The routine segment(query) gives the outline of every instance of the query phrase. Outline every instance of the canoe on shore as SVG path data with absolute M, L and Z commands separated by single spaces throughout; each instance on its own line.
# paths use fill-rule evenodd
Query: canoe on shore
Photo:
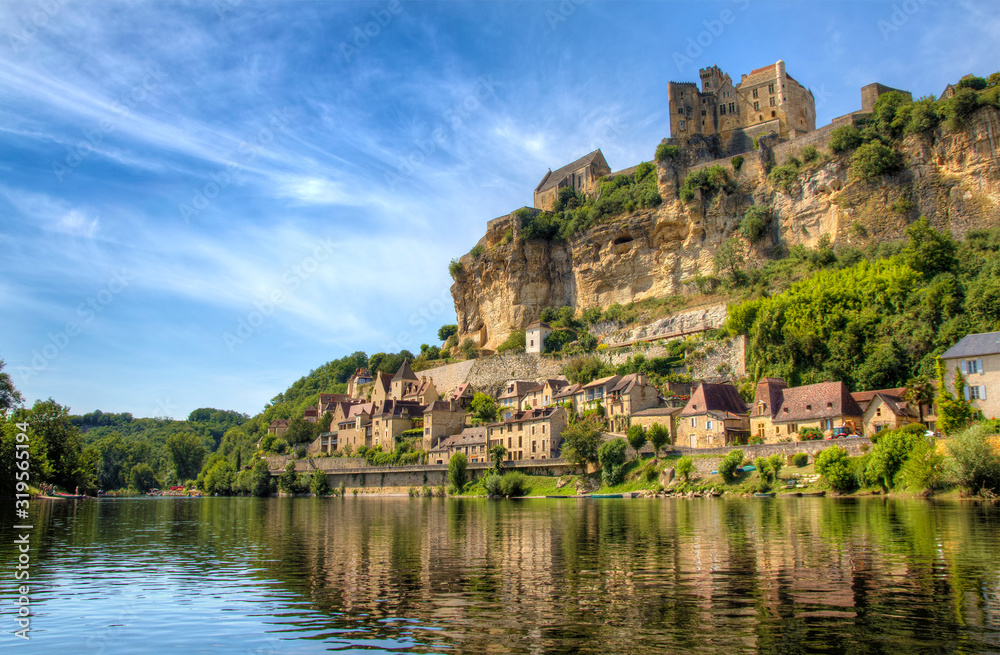
M 775 493 L 773 492 L 770 492 L 766 493 L 755 493 L 754 496 L 756 498 L 771 498 L 775 497 Z
M 588 497 L 598 499 L 617 498 L 618 499 L 623 498 L 623 494 L 592 494 Z
M 817 497 L 821 497 L 825 496 L 826 492 L 825 489 L 824 491 L 810 492 L 804 492 L 801 494 L 802 496 Z

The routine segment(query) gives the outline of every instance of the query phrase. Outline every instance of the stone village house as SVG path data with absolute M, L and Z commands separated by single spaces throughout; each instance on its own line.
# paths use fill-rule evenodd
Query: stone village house
M 825 436 L 831 436 L 834 428 L 843 426 L 861 428 L 863 411 L 842 382 L 827 382 L 807 385 L 790 389 L 782 378 L 764 378 L 758 383 L 751 415 L 751 433 L 766 443 L 774 443 L 798 439 L 798 432 L 807 427 L 820 429 Z
M 677 444 L 693 448 L 708 448 L 726 446 L 746 443 L 749 436 L 749 425 L 747 405 L 740 396 L 735 386 L 729 384 L 701 383 L 691 396 L 688 402 L 678 415 L 677 431 L 678 435 Z
M 555 407 L 518 411 L 509 418 L 501 422 L 492 424 L 487 427 L 488 449 L 497 444 L 503 445 L 507 450 L 507 461 L 516 461 L 530 459 L 549 459 L 558 457 L 561 443 L 561 434 L 567 423 L 567 415 L 564 407 Z
M 981 412 L 986 419 L 1000 417 L 1000 332 L 969 334 L 941 355 L 942 362 L 946 367 L 946 383 L 952 384 L 957 370 L 961 370 L 966 380 L 965 389 L 955 391 L 963 394 L 974 410 Z

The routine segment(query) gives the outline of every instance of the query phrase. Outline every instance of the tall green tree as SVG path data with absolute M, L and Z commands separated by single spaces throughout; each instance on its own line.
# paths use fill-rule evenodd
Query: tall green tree
M 929 406 L 934 402 L 935 390 L 933 382 L 925 376 L 917 376 L 910 379 L 906 384 L 905 399 L 910 403 L 917 406 L 920 422 L 924 424 L 924 407 Z
M 39 438 L 44 441 L 47 454 L 52 467 L 51 482 L 71 491 L 80 486 L 81 491 L 93 491 L 92 487 L 95 482 L 93 470 L 87 470 L 86 461 L 82 459 L 83 446 L 80 432 L 69 420 L 68 408 L 60 405 L 50 398 L 44 401 L 36 401 L 27 416 L 34 438 Z
M 443 342 L 447 341 L 451 336 L 457 334 L 458 330 L 457 324 L 450 324 L 448 325 L 444 325 L 439 328 L 437 335 L 440 341 Z
M 177 433 L 169 437 L 166 442 L 166 447 L 168 451 L 178 479 L 185 480 L 195 478 L 201 469 L 203 461 L 207 453 L 200 438 L 196 435 L 191 433 Z
M 490 422 L 497 420 L 498 414 L 496 403 L 492 397 L 484 393 L 476 392 L 470 404 L 470 409 L 473 417 Z
M 129 474 L 129 487 L 136 490 L 144 493 L 160 485 L 152 469 L 148 464 L 143 462 L 133 466 Z
M 598 451 L 602 443 L 602 437 L 604 430 L 604 422 L 600 417 L 595 415 L 577 421 L 566 426 L 562 432 L 563 443 L 561 447 L 561 456 L 575 466 L 583 468 L 589 465 L 596 465 L 599 461 Z
M 935 403 L 937 407 L 938 427 L 945 434 L 952 435 L 966 428 L 971 418 L 971 410 L 968 403 L 964 397 L 964 390 L 965 382 L 960 370 L 956 370 L 956 393 L 949 391 L 945 379 L 945 367 L 938 357 L 936 361 L 937 392 Z
M 645 429 L 639 424 L 634 424 L 629 427 L 627 433 L 627 439 L 628 443 L 636 452 L 638 458 L 641 447 L 647 442 L 647 434 Z
M 2 371 L 6 363 L 0 358 L 0 415 L 6 415 L 9 411 L 23 403 L 23 396 L 16 388 L 9 374 Z
M 669 442 L 670 438 L 669 430 L 660 423 L 655 423 L 648 429 L 648 438 L 654 449 L 654 459 L 658 458 L 661 449 Z

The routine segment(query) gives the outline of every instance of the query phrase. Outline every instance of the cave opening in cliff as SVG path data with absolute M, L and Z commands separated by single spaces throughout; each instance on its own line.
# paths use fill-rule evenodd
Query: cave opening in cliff
M 624 235 L 617 238 L 613 241 L 613 245 L 621 245 L 633 241 L 632 236 Z

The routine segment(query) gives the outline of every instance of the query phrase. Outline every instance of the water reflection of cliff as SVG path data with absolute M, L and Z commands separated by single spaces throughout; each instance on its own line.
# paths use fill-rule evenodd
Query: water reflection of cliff
M 369 626 L 381 619 L 409 619 L 444 632 L 427 635 L 429 641 L 452 643 L 463 651 L 506 652 L 654 652 L 665 646 L 703 652 L 723 651 L 896 653 L 939 652 L 928 644 L 971 652 L 1000 646 L 1000 582 L 996 552 L 1000 531 L 997 507 L 900 501 L 834 501 L 827 499 L 644 501 L 539 500 L 510 503 L 429 499 L 349 498 L 323 501 L 286 501 L 267 506 L 251 538 L 261 535 L 273 555 L 266 574 L 291 583 L 331 617 L 364 617 Z

